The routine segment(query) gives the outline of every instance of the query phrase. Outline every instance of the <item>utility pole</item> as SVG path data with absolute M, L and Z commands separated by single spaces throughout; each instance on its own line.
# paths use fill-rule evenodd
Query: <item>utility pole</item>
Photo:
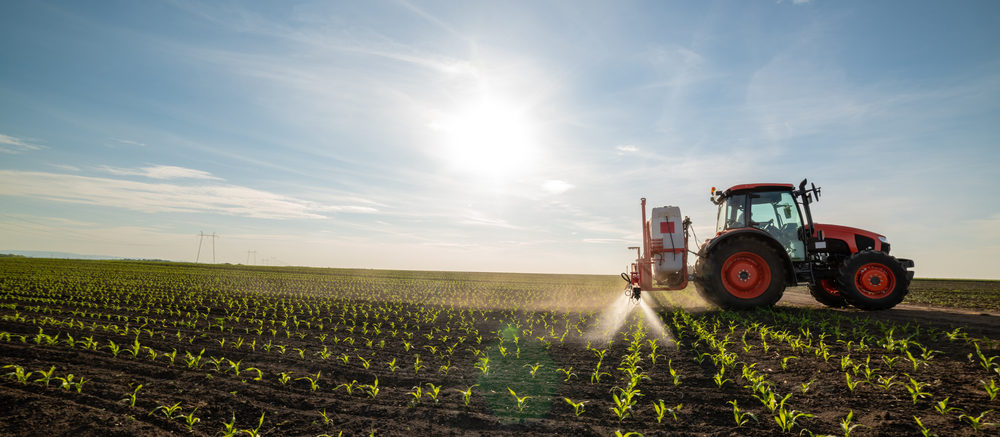
M 197 254 L 196 259 L 196 263 L 200 261 L 200 253 L 204 237 L 208 237 L 212 238 L 212 253 L 213 265 L 216 261 L 215 254 L 215 239 L 220 237 L 214 233 L 210 234 L 205 234 L 202 230 L 199 235 L 199 245 Z
M 256 265 L 256 251 L 254 250 L 248 250 L 247 254 L 248 254 L 247 260 L 247 264 L 252 265 Z M 251 261 L 251 254 L 253 258 L 253 263 L 251 264 L 250 259 Z

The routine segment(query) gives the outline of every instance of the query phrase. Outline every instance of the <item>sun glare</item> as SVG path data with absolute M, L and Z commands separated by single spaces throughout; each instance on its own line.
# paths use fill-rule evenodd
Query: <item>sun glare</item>
M 503 182 L 523 174 L 533 166 L 537 157 L 537 147 L 534 128 L 524 109 L 519 107 L 512 102 L 490 97 L 484 97 L 442 117 L 431 124 L 431 128 L 439 133 L 446 161 L 456 170 L 490 182 Z

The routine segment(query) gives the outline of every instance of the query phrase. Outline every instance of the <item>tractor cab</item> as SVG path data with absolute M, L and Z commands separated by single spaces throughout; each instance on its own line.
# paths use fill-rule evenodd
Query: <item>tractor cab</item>
M 806 253 L 802 237 L 803 222 L 798 203 L 793 195 L 793 186 L 789 184 L 748 184 L 736 186 L 724 191 L 714 192 L 715 196 L 713 200 L 719 206 L 716 232 L 717 236 L 735 229 L 752 228 L 765 232 L 777 241 L 792 261 L 804 261 Z

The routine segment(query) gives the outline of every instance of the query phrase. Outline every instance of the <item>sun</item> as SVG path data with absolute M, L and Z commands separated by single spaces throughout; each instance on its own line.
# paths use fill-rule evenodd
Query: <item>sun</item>
M 536 130 L 526 108 L 511 101 L 493 96 L 481 96 L 473 101 L 459 107 L 433 121 L 430 127 L 438 133 L 444 160 L 455 170 L 491 182 L 502 182 L 524 175 L 533 167 L 537 159 L 538 148 Z

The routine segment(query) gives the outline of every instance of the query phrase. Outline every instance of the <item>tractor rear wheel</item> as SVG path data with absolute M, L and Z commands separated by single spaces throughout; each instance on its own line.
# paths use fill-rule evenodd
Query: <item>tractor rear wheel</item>
M 734 236 L 730 241 L 722 242 L 704 257 L 700 258 L 696 264 L 696 273 L 695 286 L 701 296 L 706 300 L 723 308 L 736 309 L 749 309 L 757 307 L 773 306 L 782 296 L 786 284 L 784 267 L 777 253 L 758 239 Z
M 835 281 L 830 279 L 823 279 L 814 284 L 808 286 L 811 295 L 820 303 L 833 308 L 840 308 L 848 306 Z
M 881 252 L 866 250 L 854 254 L 847 258 L 839 269 L 838 288 L 846 301 L 857 308 L 864 310 L 882 310 L 891 308 L 903 300 L 908 291 L 909 281 L 904 268 L 895 258 Z

